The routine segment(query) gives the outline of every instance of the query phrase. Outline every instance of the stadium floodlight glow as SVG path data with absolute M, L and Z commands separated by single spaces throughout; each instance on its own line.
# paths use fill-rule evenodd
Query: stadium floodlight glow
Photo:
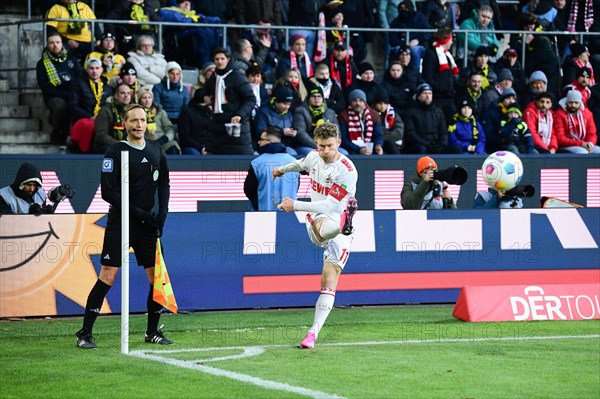
M 121 161 L 120 165 L 121 171 L 121 257 L 122 261 L 121 292 L 121 353 L 126 354 L 130 353 L 128 344 L 129 338 L 129 244 L 129 155 L 129 151 L 121 151 Z

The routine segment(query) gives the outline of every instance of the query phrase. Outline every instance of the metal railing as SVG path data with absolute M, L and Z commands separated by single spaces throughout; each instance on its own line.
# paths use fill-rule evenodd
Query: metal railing
M 47 26 L 45 22 L 51 21 L 62 22 L 81 21 L 72 19 L 32 19 L 26 20 L 6 22 L 0 23 L 0 28 L 14 25 L 17 29 L 17 35 L 15 35 L 17 51 L 17 68 L 1 68 L 0 72 L 17 72 L 18 90 L 22 91 L 21 81 L 22 73 L 35 70 L 35 67 L 28 67 L 23 65 L 23 56 L 21 36 L 23 25 L 43 23 L 43 37 L 46 37 Z M 394 32 L 406 33 L 406 45 L 410 42 L 411 34 L 418 33 L 434 33 L 436 29 L 395 29 L 346 27 L 342 29 L 334 27 L 303 27 L 272 25 L 270 29 L 284 31 L 285 43 L 289 43 L 290 31 L 300 29 L 317 31 L 321 30 L 332 31 L 344 30 L 350 38 L 353 32 L 385 33 Z M 223 30 L 223 47 L 227 46 L 228 30 L 233 29 L 260 29 L 265 27 L 258 25 L 244 25 L 216 23 L 205 23 L 197 24 L 156 21 L 144 21 L 145 25 L 157 26 L 157 51 L 162 53 L 164 29 L 175 27 L 193 27 L 218 28 Z M 600 36 L 600 32 L 547 32 L 504 30 L 494 30 L 493 33 L 510 34 L 526 34 L 552 36 L 579 36 L 581 42 L 584 36 Z M 490 33 L 490 30 L 455 30 L 455 35 L 465 35 L 464 48 L 464 66 L 467 67 L 468 41 L 468 34 Z M 83 21 L 90 23 L 90 29 L 93 33 L 95 24 L 131 25 L 131 21 L 100 19 Z M 526 43 L 523 39 L 521 51 L 521 63 L 525 65 L 526 55 Z M 93 51 L 93 40 L 90 44 L 90 51 Z

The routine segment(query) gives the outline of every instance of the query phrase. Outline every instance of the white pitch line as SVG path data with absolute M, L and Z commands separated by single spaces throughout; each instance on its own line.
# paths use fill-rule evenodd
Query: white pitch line
M 262 354 L 266 349 L 291 348 L 295 346 L 279 344 L 280 345 L 243 346 L 181 349 L 171 350 L 141 350 L 131 351 L 130 355 L 179 367 L 200 371 L 212 375 L 229 378 L 237 381 L 244 382 L 268 389 L 285 391 L 314 398 L 343 398 L 342 396 L 294 386 L 239 373 L 224 370 L 203 365 L 199 363 L 245 358 Z M 436 343 L 490 342 L 492 341 L 547 340 L 581 339 L 600 338 L 600 333 L 590 335 L 577 335 L 514 337 L 469 338 L 452 339 L 408 340 L 326 343 L 318 344 L 319 347 L 368 346 L 383 345 L 421 344 Z M 244 353 L 225 356 L 186 361 L 165 357 L 160 355 L 197 352 L 236 351 L 240 350 Z

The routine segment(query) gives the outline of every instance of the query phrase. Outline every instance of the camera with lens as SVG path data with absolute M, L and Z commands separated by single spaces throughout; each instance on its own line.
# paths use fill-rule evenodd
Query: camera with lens
M 53 188 L 48 192 L 48 199 L 54 204 L 45 204 L 41 205 L 37 203 L 32 204 L 29 210 L 29 214 L 39 215 L 42 214 L 53 214 L 57 208 L 58 204 L 66 198 L 72 199 L 75 194 L 75 189 L 68 184 L 64 184 Z
M 463 167 L 454 166 L 441 170 L 434 170 L 434 179 L 440 181 L 444 181 L 450 184 L 457 185 L 461 185 L 465 183 L 468 177 L 468 173 Z

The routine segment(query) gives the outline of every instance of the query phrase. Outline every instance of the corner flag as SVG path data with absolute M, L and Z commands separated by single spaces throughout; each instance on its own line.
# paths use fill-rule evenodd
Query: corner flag
M 154 301 L 162 305 L 174 313 L 178 313 L 178 308 L 172 287 L 162 253 L 160 239 L 157 239 L 155 261 L 153 297 Z

